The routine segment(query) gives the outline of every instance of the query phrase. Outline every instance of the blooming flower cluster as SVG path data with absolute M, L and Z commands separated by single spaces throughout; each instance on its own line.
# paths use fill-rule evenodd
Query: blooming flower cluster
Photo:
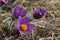
M 35 25 L 30 23 L 30 18 L 28 17 L 26 17 L 27 12 L 22 6 L 16 5 L 14 8 L 13 12 L 13 16 L 18 19 L 18 23 L 16 24 L 16 28 L 19 30 L 20 34 L 31 34 L 33 29 L 35 28 Z M 38 9 L 33 12 L 33 16 L 35 19 L 39 19 L 44 16 L 44 15 L 46 12 L 47 11 L 43 8 L 40 8 Z
M 27 12 L 24 8 L 24 7 L 17 5 L 16 5 L 13 10 L 13 15 L 18 21 L 17 25 L 16 23 L 16 28 L 19 30 L 20 34 L 24 35 L 25 34 L 31 34 L 33 29 L 35 28 L 35 25 L 30 23 L 30 18 L 26 16 Z M 45 12 L 46 14 L 46 9 L 43 8 L 39 8 L 33 12 L 33 18 L 38 19 L 39 19 L 44 16 Z M 5 3 L 6 5 L 8 2 L 8 0 L 0 0 L 1 1 Z

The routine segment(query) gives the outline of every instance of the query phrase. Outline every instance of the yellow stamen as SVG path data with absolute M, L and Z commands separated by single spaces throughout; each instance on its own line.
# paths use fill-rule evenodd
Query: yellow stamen
M 25 31 L 29 28 L 28 27 L 26 24 L 22 24 L 20 28 L 21 28 L 21 30 Z

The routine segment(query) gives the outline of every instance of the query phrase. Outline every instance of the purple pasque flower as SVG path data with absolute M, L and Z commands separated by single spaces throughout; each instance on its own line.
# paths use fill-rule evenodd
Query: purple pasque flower
M 44 16 L 45 12 L 46 14 L 46 9 L 42 8 L 38 8 L 38 9 L 34 11 L 33 16 L 33 18 L 38 19 L 39 19 Z
M 16 5 L 13 10 L 13 16 L 16 18 L 20 17 L 19 16 L 23 17 L 26 16 L 27 12 L 24 8 L 24 7 L 17 5 Z
M 24 35 L 25 34 L 31 34 L 33 29 L 35 28 L 35 25 L 30 23 L 30 21 L 29 17 L 25 17 L 23 18 L 19 16 L 18 23 L 17 25 L 16 23 L 16 28 L 19 30 L 20 34 Z
M 8 0 L 2 0 L 0 1 L 6 4 L 8 3 Z

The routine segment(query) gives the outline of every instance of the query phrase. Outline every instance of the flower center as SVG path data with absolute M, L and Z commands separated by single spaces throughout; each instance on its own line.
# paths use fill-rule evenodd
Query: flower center
M 21 28 L 22 31 L 26 31 L 28 28 L 29 27 L 25 24 L 22 24 L 20 28 Z

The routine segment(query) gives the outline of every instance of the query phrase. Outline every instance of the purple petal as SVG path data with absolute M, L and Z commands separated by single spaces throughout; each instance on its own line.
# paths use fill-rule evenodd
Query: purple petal
M 20 34 L 22 35 L 27 34 L 23 31 L 19 30 Z
M 18 17 L 20 13 L 19 9 L 21 8 L 17 5 L 17 6 L 14 7 L 13 14 L 14 17 L 18 18 Z
M 19 9 L 20 13 L 19 16 L 24 17 L 27 13 L 27 11 L 23 8 L 25 7 L 20 7 L 20 11 Z
M 21 15 L 20 17 L 19 15 L 18 23 L 21 23 L 22 19 Z
M 18 30 L 19 30 L 20 26 L 20 24 L 17 24 L 15 25 Z
M 46 9 L 44 8 L 40 8 L 39 11 L 44 14 L 45 12 L 46 14 Z
M 1 3 L 1 0 L 0 1 Z
M 31 24 L 28 24 L 29 30 L 31 30 L 35 28 L 35 25 Z
M 37 12 L 33 14 L 33 16 L 35 19 L 39 19 L 43 16 L 39 14 L 41 13 Z
M 44 16 L 45 12 L 46 14 L 46 9 L 42 8 L 38 8 L 40 9 L 35 10 L 33 14 L 33 16 L 35 19 L 39 19 Z
M 29 24 L 30 22 L 30 21 L 29 17 L 26 17 L 22 19 L 22 24 Z
M 17 5 L 17 7 L 16 5 L 13 11 L 13 17 L 14 15 L 17 19 L 19 16 L 24 17 L 27 13 L 27 12 L 21 5 L 21 7 Z
M 25 34 L 32 34 L 32 30 L 28 30 L 23 32 L 27 33 Z
M 21 20 L 22 19 L 19 15 L 18 24 L 16 24 L 16 28 L 19 30 L 20 29 L 21 21 Z

